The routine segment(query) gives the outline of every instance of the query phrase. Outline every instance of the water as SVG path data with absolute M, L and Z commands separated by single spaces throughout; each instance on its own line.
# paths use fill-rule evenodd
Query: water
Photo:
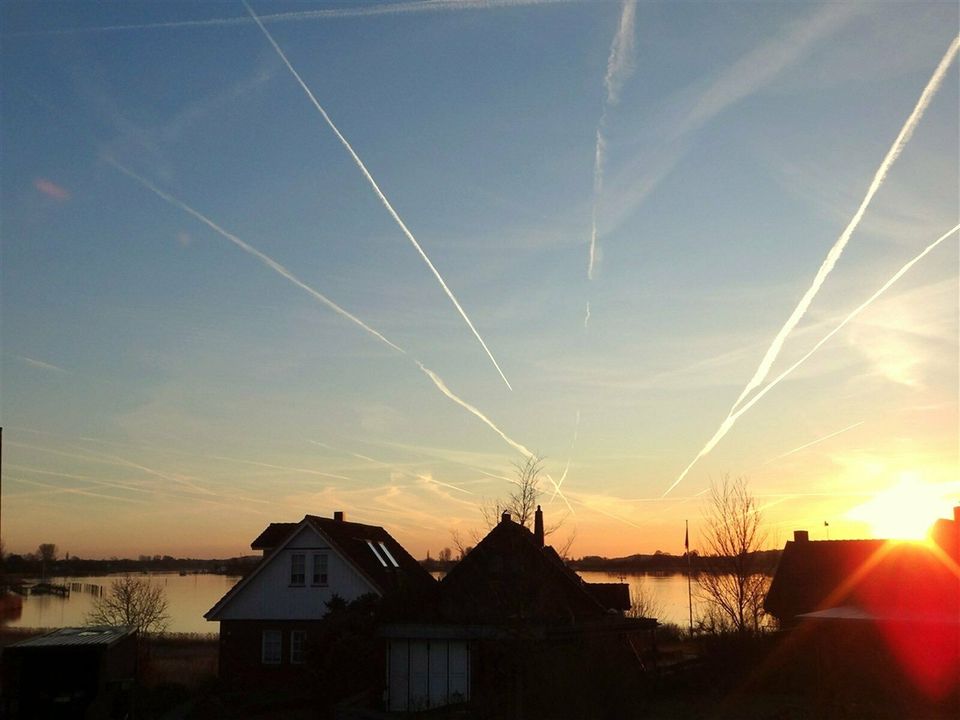
M 165 588 L 170 620 L 166 631 L 178 633 L 218 633 L 219 623 L 206 621 L 203 616 L 240 578 L 214 574 L 190 574 L 182 576 L 175 573 L 135 575 Z M 48 628 L 82 626 L 95 598 L 95 594 L 87 590 L 84 586 L 97 585 L 107 592 L 112 581 L 119 576 L 106 576 L 51 578 L 50 583 L 64 585 L 81 584 L 80 588 L 72 591 L 68 598 L 52 595 L 34 595 L 23 597 L 22 611 L 19 617 L 3 621 L 4 625 L 11 627 L 25 627 Z
M 623 582 L 629 585 L 632 599 L 642 595 L 648 598 L 655 612 L 651 614 L 662 623 L 671 623 L 686 628 L 689 624 L 688 584 L 686 576 L 680 574 L 660 575 L 637 573 L 611 573 L 595 571 L 581 571 L 578 573 L 586 582 L 611 583 Z M 698 610 L 698 604 L 696 596 L 697 584 L 695 579 L 692 584 L 693 594 L 693 613 L 696 620 Z
M 240 578 L 213 574 L 192 574 L 184 575 L 159 573 L 138 576 L 163 586 L 166 592 L 170 622 L 167 631 L 179 633 L 218 633 L 218 623 L 205 621 L 203 616 Z M 682 575 L 646 575 L 638 573 L 615 574 L 595 571 L 584 571 L 579 573 L 587 582 L 625 582 L 630 585 L 632 598 L 642 593 L 649 597 L 656 611 L 654 615 L 663 623 L 673 623 L 686 627 L 688 623 L 687 579 Z M 63 627 L 84 625 L 86 615 L 92 606 L 95 595 L 81 588 L 73 591 L 67 599 L 53 595 L 24 596 L 21 616 L 3 622 L 12 627 Z M 50 579 L 54 584 L 77 584 L 102 586 L 106 592 L 115 576 L 95 576 L 91 577 L 71 577 Z M 694 596 L 694 617 L 697 612 L 697 602 Z

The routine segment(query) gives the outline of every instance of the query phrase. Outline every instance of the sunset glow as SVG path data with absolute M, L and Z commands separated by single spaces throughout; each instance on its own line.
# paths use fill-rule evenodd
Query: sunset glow
M 701 541 L 709 487 L 722 476 L 745 477 L 761 504 L 771 548 L 804 528 L 812 540 L 876 537 L 919 538 L 959 500 L 960 294 L 960 131 L 956 2 L 736 3 L 344 0 L 307 9 L 295 0 L 212 3 L 66 2 L 0 2 L 2 226 L 2 541 L 8 553 L 31 553 L 48 541 L 77 556 L 239 557 L 267 524 L 344 511 L 355 521 L 385 526 L 417 558 L 485 530 L 481 506 L 510 493 L 517 460 L 543 456 L 543 509 L 575 556 L 683 551 L 686 524 L 692 549 Z
M 848 519 L 867 523 L 874 538 L 921 540 L 926 537 L 931 526 L 938 517 L 949 516 L 952 503 L 948 487 L 925 483 L 918 472 L 903 472 L 897 484 L 882 491 L 869 500 L 851 509 L 847 514 Z

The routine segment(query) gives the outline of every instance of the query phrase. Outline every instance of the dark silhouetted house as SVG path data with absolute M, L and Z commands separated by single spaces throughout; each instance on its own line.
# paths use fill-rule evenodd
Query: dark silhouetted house
M 137 672 L 137 636 L 135 630 L 125 627 L 86 627 L 82 628 L 63 628 L 7 646 L 2 653 L 2 699 L 0 716 L 18 720 L 33 720 L 37 718 L 81 718 L 85 720 L 100 720 L 128 718 L 133 710 L 134 689 Z
M 263 551 L 263 560 L 251 573 L 235 585 L 204 617 L 208 620 L 220 622 L 220 673 L 222 678 L 235 680 L 249 677 L 282 679 L 299 674 L 307 660 L 307 648 L 316 640 L 319 622 L 328 612 L 327 605 L 335 596 L 347 601 L 371 594 L 382 598 L 394 594 L 415 594 L 433 591 L 437 583 L 384 528 L 346 521 L 342 512 L 336 512 L 333 519 L 307 515 L 299 523 L 273 523 L 253 541 L 252 548 Z
M 588 656 L 639 668 L 639 653 L 651 643 L 656 620 L 624 617 L 631 604 L 626 584 L 589 584 L 568 568 L 554 549 L 544 543 L 542 513 L 538 507 L 534 533 L 513 521 L 508 513 L 442 580 L 434 604 L 410 610 L 404 619 L 386 624 L 381 632 L 387 639 L 387 708 L 392 711 L 420 710 L 468 702 L 484 717 L 522 717 L 524 705 L 555 681 L 565 682 L 572 692 L 582 677 L 570 678 L 573 666 L 581 669 Z
M 928 542 L 906 542 L 879 540 L 810 541 L 806 532 L 797 530 L 793 541 L 787 542 L 765 602 L 765 609 L 779 621 L 781 627 L 796 629 L 800 637 L 811 638 L 819 645 L 819 657 L 860 673 L 883 674 L 885 685 L 903 681 L 930 698 L 942 698 L 960 690 L 960 546 L 958 542 L 960 510 L 955 508 L 954 520 L 940 519 L 933 527 Z

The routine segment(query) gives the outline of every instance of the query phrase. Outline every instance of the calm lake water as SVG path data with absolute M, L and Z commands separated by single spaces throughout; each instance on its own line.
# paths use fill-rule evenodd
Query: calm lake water
M 159 573 L 147 575 L 136 575 L 163 587 L 166 592 L 170 622 L 167 631 L 179 633 L 218 633 L 219 623 L 206 621 L 203 616 L 240 578 L 213 574 L 190 574 L 182 576 L 175 573 Z M 52 595 L 24 596 L 20 618 L 4 621 L 4 625 L 15 627 L 41 627 L 52 628 L 84 625 L 85 617 L 93 603 L 95 595 L 87 590 L 73 590 L 68 598 Z M 49 579 L 51 583 L 68 585 L 78 583 L 85 586 L 98 585 L 107 590 L 111 582 L 119 576 L 100 576 L 56 578 Z
M 140 576 L 164 587 L 167 597 L 170 620 L 168 631 L 179 633 L 218 633 L 218 623 L 205 621 L 203 616 L 240 578 L 211 574 L 190 574 L 183 576 L 174 573 L 144 575 Z M 628 574 L 623 575 L 584 571 L 579 574 L 588 582 L 625 582 L 631 585 L 631 594 L 646 593 L 659 611 L 657 615 L 661 622 L 675 623 L 685 627 L 688 621 L 687 584 L 685 576 L 679 575 L 658 576 L 654 575 Z M 91 592 L 81 589 L 72 591 L 68 598 L 50 595 L 24 597 L 21 616 L 3 623 L 13 627 L 61 627 L 82 625 L 95 597 Z M 115 576 L 51 578 L 57 584 L 79 583 L 86 586 L 97 585 L 107 589 Z M 696 598 L 693 609 L 696 615 Z

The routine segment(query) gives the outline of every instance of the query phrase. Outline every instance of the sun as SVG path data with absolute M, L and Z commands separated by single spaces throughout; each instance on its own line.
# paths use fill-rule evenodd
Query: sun
M 874 538 L 914 540 L 924 540 L 932 524 L 950 504 L 941 486 L 924 482 L 918 473 L 903 472 L 897 484 L 883 491 L 868 501 L 851 509 L 846 515 L 849 519 L 867 523 Z

